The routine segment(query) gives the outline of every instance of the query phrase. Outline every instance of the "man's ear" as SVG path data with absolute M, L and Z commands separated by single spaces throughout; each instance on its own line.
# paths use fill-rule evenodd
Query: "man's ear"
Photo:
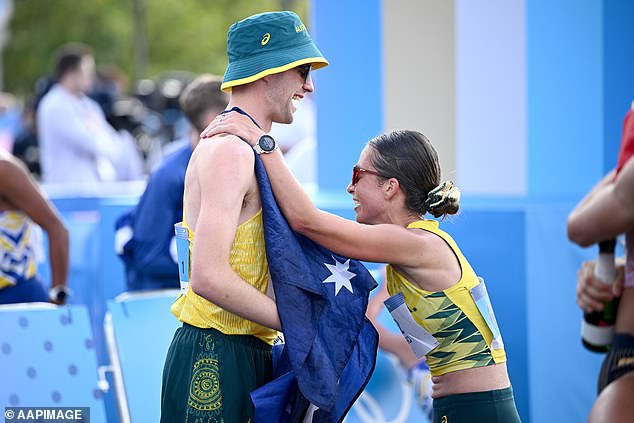
M 395 178 L 389 178 L 383 185 L 384 197 L 389 200 L 390 199 L 400 190 L 400 185 L 399 181 Z

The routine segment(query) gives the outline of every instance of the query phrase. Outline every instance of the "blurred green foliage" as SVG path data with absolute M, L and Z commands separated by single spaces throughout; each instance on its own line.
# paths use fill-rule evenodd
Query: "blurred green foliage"
M 226 66 L 226 34 L 230 24 L 255 13 L 286 9 L 295 10 L 306 24 L 308 20 L 308 0 L 83 0 L 16 0 L 10 26 L 9 38 L 4 53 L 4 90 L 20 95 L 28 95 L 33 92 L 35 81 L 42 76 L 53 73 L 53 55 L 56 49 L 66 42 L 77 41 L 90 45 L 94 50 L 98 66 L 112 64 L 120 67 L 131 80 L 140 77 L 154 77 L 169 70 L 182 70 L 198 73 L 209 72 L 222 75 Z M 135 26 L 144 33 L 147 47 L 146 64 L 135 67 L 134 36 Z M 142 5 L 142 24 L 138 25 L 139 20 L 135 20 L 134 3 Z M 144 70 L 145 75 L 137 75 Z

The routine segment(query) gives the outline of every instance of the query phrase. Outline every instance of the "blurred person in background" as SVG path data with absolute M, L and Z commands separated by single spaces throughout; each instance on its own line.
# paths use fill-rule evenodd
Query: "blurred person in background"
M 109 65 L 100 66 L 96 73 L 96 77 L 89 95 L 89 97 L 96 101 L 102 109 L 109 124 L 116 128 L 115 113 L 114 108 L 116 102 L 122 98 L 127 89 L 128 84 L 128 80 L 124 72 L 116 65 L 109 64 Z
M 4 92 L 0 92 L 0 149 L 11 152 L 15 137 L 20 130 L 22 122 L 20 110 L 16 103 L 14 95 Z
M 13 155 L 21 160 L 27 167 L 32 176 L 38 180 L 41 180 L 41 171 L 39 145 L 37 134 L 35 116 L 35 99 L 30 99 L 25 102 L 22 113 L 22 126 L 21 130 L 16 136 L 12 151 Z
M 217 115 L 223 111 L 228 101 L 228 95 L 220 90 L 221 77 L 207 74 L 197 78 L 186 87 L 180 98 L 180 107 L 191 124 L 189 142 L 167 156 L 151 175 L 146 188 L 138 204 L 133 210 L 122 215 L 116 223 L 117 231 L 115 248 L 125 264 L 128 291 L 141 290 L 178 288 L 179 284 L 174 225 L 183 219 L 183 198 L 185 174 L 192 153 L 199 141 L 199 135 L 209 122 Z
M 634 102 L 633 107 L 626 116 L 623 127 L 622 141 L 617 166 L 595 185 L 569 215 L 567 227 L 569 239 L 584 248 L 602 241 L 613 239 L 624 233 L 626 241 L 626 254 L 624 262 L 617 263 L 616 280 L 611 284 L 605 284 L 594 275 L 596 260 L 583 263 L 578 273 L 577 290 L 577 303 L 585 312 L 602 311 L 605 303 L 616 297 L 620 297 L 615 326 L 615 332 L 610 349 L 605 357 L 599 377 L 599 395 L 591 411 L 588 422 L 592 423 L 609 422 L 614 423 L 631 422 L 634 411 L 634 403 L 629 399 L 634 391 L 634 161 L 631 157 L 634 153 Z
M 142 176 L 142 163 L 131 136 L 122 136 L 108 124 L 103 111 L 97 103 L 86 95 L 91 91 L 95 78 L 95 61 L 91 49 L 79 43 L 71 43 L 62 46 L 56 55 L 55 66 L 55 83 L 43 97 L 37 109 L 37 126 L 41 152 L 41 161 L 43 181 L 47 183 L 80 185 L 108 181 L 137 179 Z
M 179 101 L 185 87 L 195 79 L 196 75 L 189 72 L 172 70 L 162 73 L 154 79 L 142 79 L 136 82 L 134 90 L 135 99 L 144 109 L 140 121 L 141 125 L 133 132 L 144 155 L 146 170 L 153 171 L 162 159 L 189 142 L 189 136 L 191 125 L 182 110 Z
M 69 235 L 56 210 L 44 197 L 23 164 L 10 154 L 0 149 L 0 304 L 31 302 L 45 302 L 50 301 L 57 304 L 64 304 L 69 293 L 66 286 L 69 264 Z M 36 224 L 47 232 L 49 244 L 49 261 L 51 268 L 52 285 L 48 294 L 36 274 L 36 252 L 39 246 L 34 244 L 38 241 Z

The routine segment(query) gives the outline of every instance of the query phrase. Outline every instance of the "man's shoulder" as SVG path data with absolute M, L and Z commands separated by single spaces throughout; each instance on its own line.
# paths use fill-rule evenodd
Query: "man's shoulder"
M 247 181 L 254 180 L 255 153 L 251 147 L 237 137 L 233 136 L 223 136 L 202 140 L 195 149 L 189 164 L 187 172 L 197 175 L 196 177 L 202 181 L 208 181 L 212 180 L 226 185 L 236 187 L 243 184 L 252 183 Z M 210 185 L 206 183 L 204 185 Z
M 195 156 L 202 157 L 212 160 L 216 160 L 221 157 L 224 160 L 254 160 L 254 151 L 248 144 L 238 137 L 233 135 L 225 134 L 206 139 L 200 141 L 194 153 Z

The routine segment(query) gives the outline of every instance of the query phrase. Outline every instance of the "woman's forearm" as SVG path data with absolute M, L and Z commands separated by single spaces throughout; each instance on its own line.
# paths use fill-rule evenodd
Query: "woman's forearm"
M 47 231 L 49 242 L 49 251 L 52 281 L 51 280 L 52 286 L 66 285 L 67 281 L 69 266 L 69 236 L 68 231 L 63 224 L 60 222 Z
M 266 169 L 277 203 L 288 222 L 293 229 L 301 233 L 314 221 L 318 210 L 286 164 L 286 163 L 280 150 L 270 154 L 261 154 L 262 161 Z

